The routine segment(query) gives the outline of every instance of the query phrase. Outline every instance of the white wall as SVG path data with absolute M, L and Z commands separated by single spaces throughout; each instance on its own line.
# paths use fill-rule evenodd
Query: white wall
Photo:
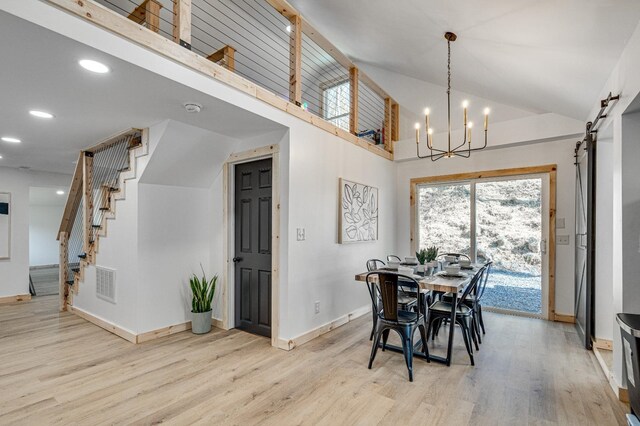
M 613 203 L 613 183 L 611 178 L 613 171 L 613 139 L 609 129 L 598 134 L 596 157 L 596 189 L 597 193 L 596 200 L 596 225 L 595 282 L 595 311 L 594 316 L 595 326 L 594 335 L 600 339 L 611 340 L 618 331 L 613 329 L 613 283 L 612 279 L 613 273 L 611 254 L 611 247 L 613 243 L 613 220 L 611 207 Z
M 573 315 L 574 297 L 574 197 L 575 171 L 573 160 L 574 139 L 565 140 L 476 152 L 468 159 L 459 158 L 443 159 L 433 163 L 428 159 L 403 162 L 398 164 L 397 181 L 397 247 L 400 256 L 410 253 L 410 222 L 409 195 L 411 178 L 487 170 L 557 164 L 557 218 L 565 218 L 565 229 L 558 229 L 557 234 L 570 235 L 570 245 L 557 245 L 556 250 L 556 314 Z
M 29 209 L 30 211 L 29 236 L 29 262 L 30 266 L 48 265 L 57 265 L 59 262 L 59 244 L 57 240 L 57 235 L 65 205 L 31 205 Z
M 623 285 L 623 240 L 627 231 L 623 226 L 623 147 L 623 115 L 630 107 L 640 92 L 640 75 L 637 71 L 640 67 L 640 23 L 629 39 L 623 53 L 606 83 L 603 87 L 598 98 L 593 100 L 593 107 L 589 115 L 586 119 L 591 120 L 600 108 L 600 100 L 605 99 L 610 92 L 616 95 L 621 94 L 620 99 L 607 114 L 600 128 L 607 129 L 607 133 L 612 135 L 611 157 L 607 175 L 601 177 L 607 180 L 607 185 L 611 190 L 611 203 L 598 192 L 597 199 L 597 213 L 610 215 L 612 233 L 609 245 L 597 243 L 603 263 L 609 263 L 611 267 L 612 304 L 610 322 L 613 333 L 613 350 L 614 354 L 613 373 L 615 381 L 621 386 L 626 386 L 626 380 L 624 375 L 619 327 L 615 319 L 615 314 L 624 311 L 629 308 L 625 303 L 625 289 Z M 631 178 L 637 180 L 636 175 Z
M 26 171 L 8 167 L 0 167 L 0 192 L 11 192 L 11 258 L 6 260 L 0 260 L 0 297 L 28 294 L 29 278 L 29 186 L 50 187 L 55 188 L 66 187 L 70 184 L 71 176 L 62 174 Z

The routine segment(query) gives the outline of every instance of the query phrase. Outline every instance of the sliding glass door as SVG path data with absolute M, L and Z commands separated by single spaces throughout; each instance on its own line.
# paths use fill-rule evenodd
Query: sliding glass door
M 442 184 L 418 187 L 419 207 L 418 219 L 419 223 L 419 248 L 425 248 L 433 246 L 439 247 L 440 253 L 462 253 L 470 255 L 471 200 L 471 183 L 448 183 Z
M 520 312 L 529 315 L 547 317 L 547 297 L 548 256 L 546 248 L 549 221 L 548 206 L 548 174 L 541 175 L 512 176 L 501 178 L 475 179 L 469 181 L 418 185 L 417 190 L 417 203 L 418 247 L 436 246 L 443 252 L 456 252 L 468 254 L 475 261 L 483 263 L 491 259 L 494 263 L 482 304 L 499 311 Z

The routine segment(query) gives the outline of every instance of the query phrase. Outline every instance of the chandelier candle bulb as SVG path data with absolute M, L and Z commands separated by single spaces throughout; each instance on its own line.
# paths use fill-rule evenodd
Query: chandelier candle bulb
M 471 130 L 473 126 L 473 124 L 474 123 L 470 122 L 468 124 L 468 143 L 470 146 L 471 142 Z
M 484 130 L 486 131 L 488 128 L 488 120 L 489 112 L 490 112 L 489 108 L 485 108 L 484 113 L 485 114 L 484 121 Z
M 417 123 L 415 124 L 416 136 L 416 144 L 419 144 L 419 139 L 420 127 L 419 123 Z

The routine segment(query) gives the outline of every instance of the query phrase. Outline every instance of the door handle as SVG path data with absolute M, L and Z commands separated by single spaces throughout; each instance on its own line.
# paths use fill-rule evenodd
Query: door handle
M 235 257 L 231 260 L 235 263 L 239 262 L 243 260 L 241 257 Z

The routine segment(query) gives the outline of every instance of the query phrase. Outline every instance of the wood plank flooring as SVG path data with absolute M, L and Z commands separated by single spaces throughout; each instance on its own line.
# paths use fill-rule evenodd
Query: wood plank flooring
M 458 335 L 453 367 L 414 360 L 415 382 L 408 382 L 402 354 L 379 351 L 372 370 L 368 370 L 370 319 L 367 315 L 289 352 L 271 348 L 268 339 L 238 331 L 215 330 L 201 337 L 185 332 L 135 346 L 69 313 L 58 313 L 56 297 L 40 297 L 29 303 L 0 306 L 0 424 L 42 425 L 47 424 L 181 424 L 294 425 L 300 424 L 549 425 L 622 425 L 627 408 L 616 400 L 592 354 L 580 348 L 572 325 L 487 313 L 487 336 L 476 357 L 476 367 L 471 367 Z M 435 346 L 443 346 L 447 335 L 442 332 Z
M 36 293 L 36 296 L 40 296 L 57 295 L 59 292 L 59 268 L 56 264 L 55 266 L 43 267 L 34 267 L 30 268 L 30 275 L 33 282 Z

